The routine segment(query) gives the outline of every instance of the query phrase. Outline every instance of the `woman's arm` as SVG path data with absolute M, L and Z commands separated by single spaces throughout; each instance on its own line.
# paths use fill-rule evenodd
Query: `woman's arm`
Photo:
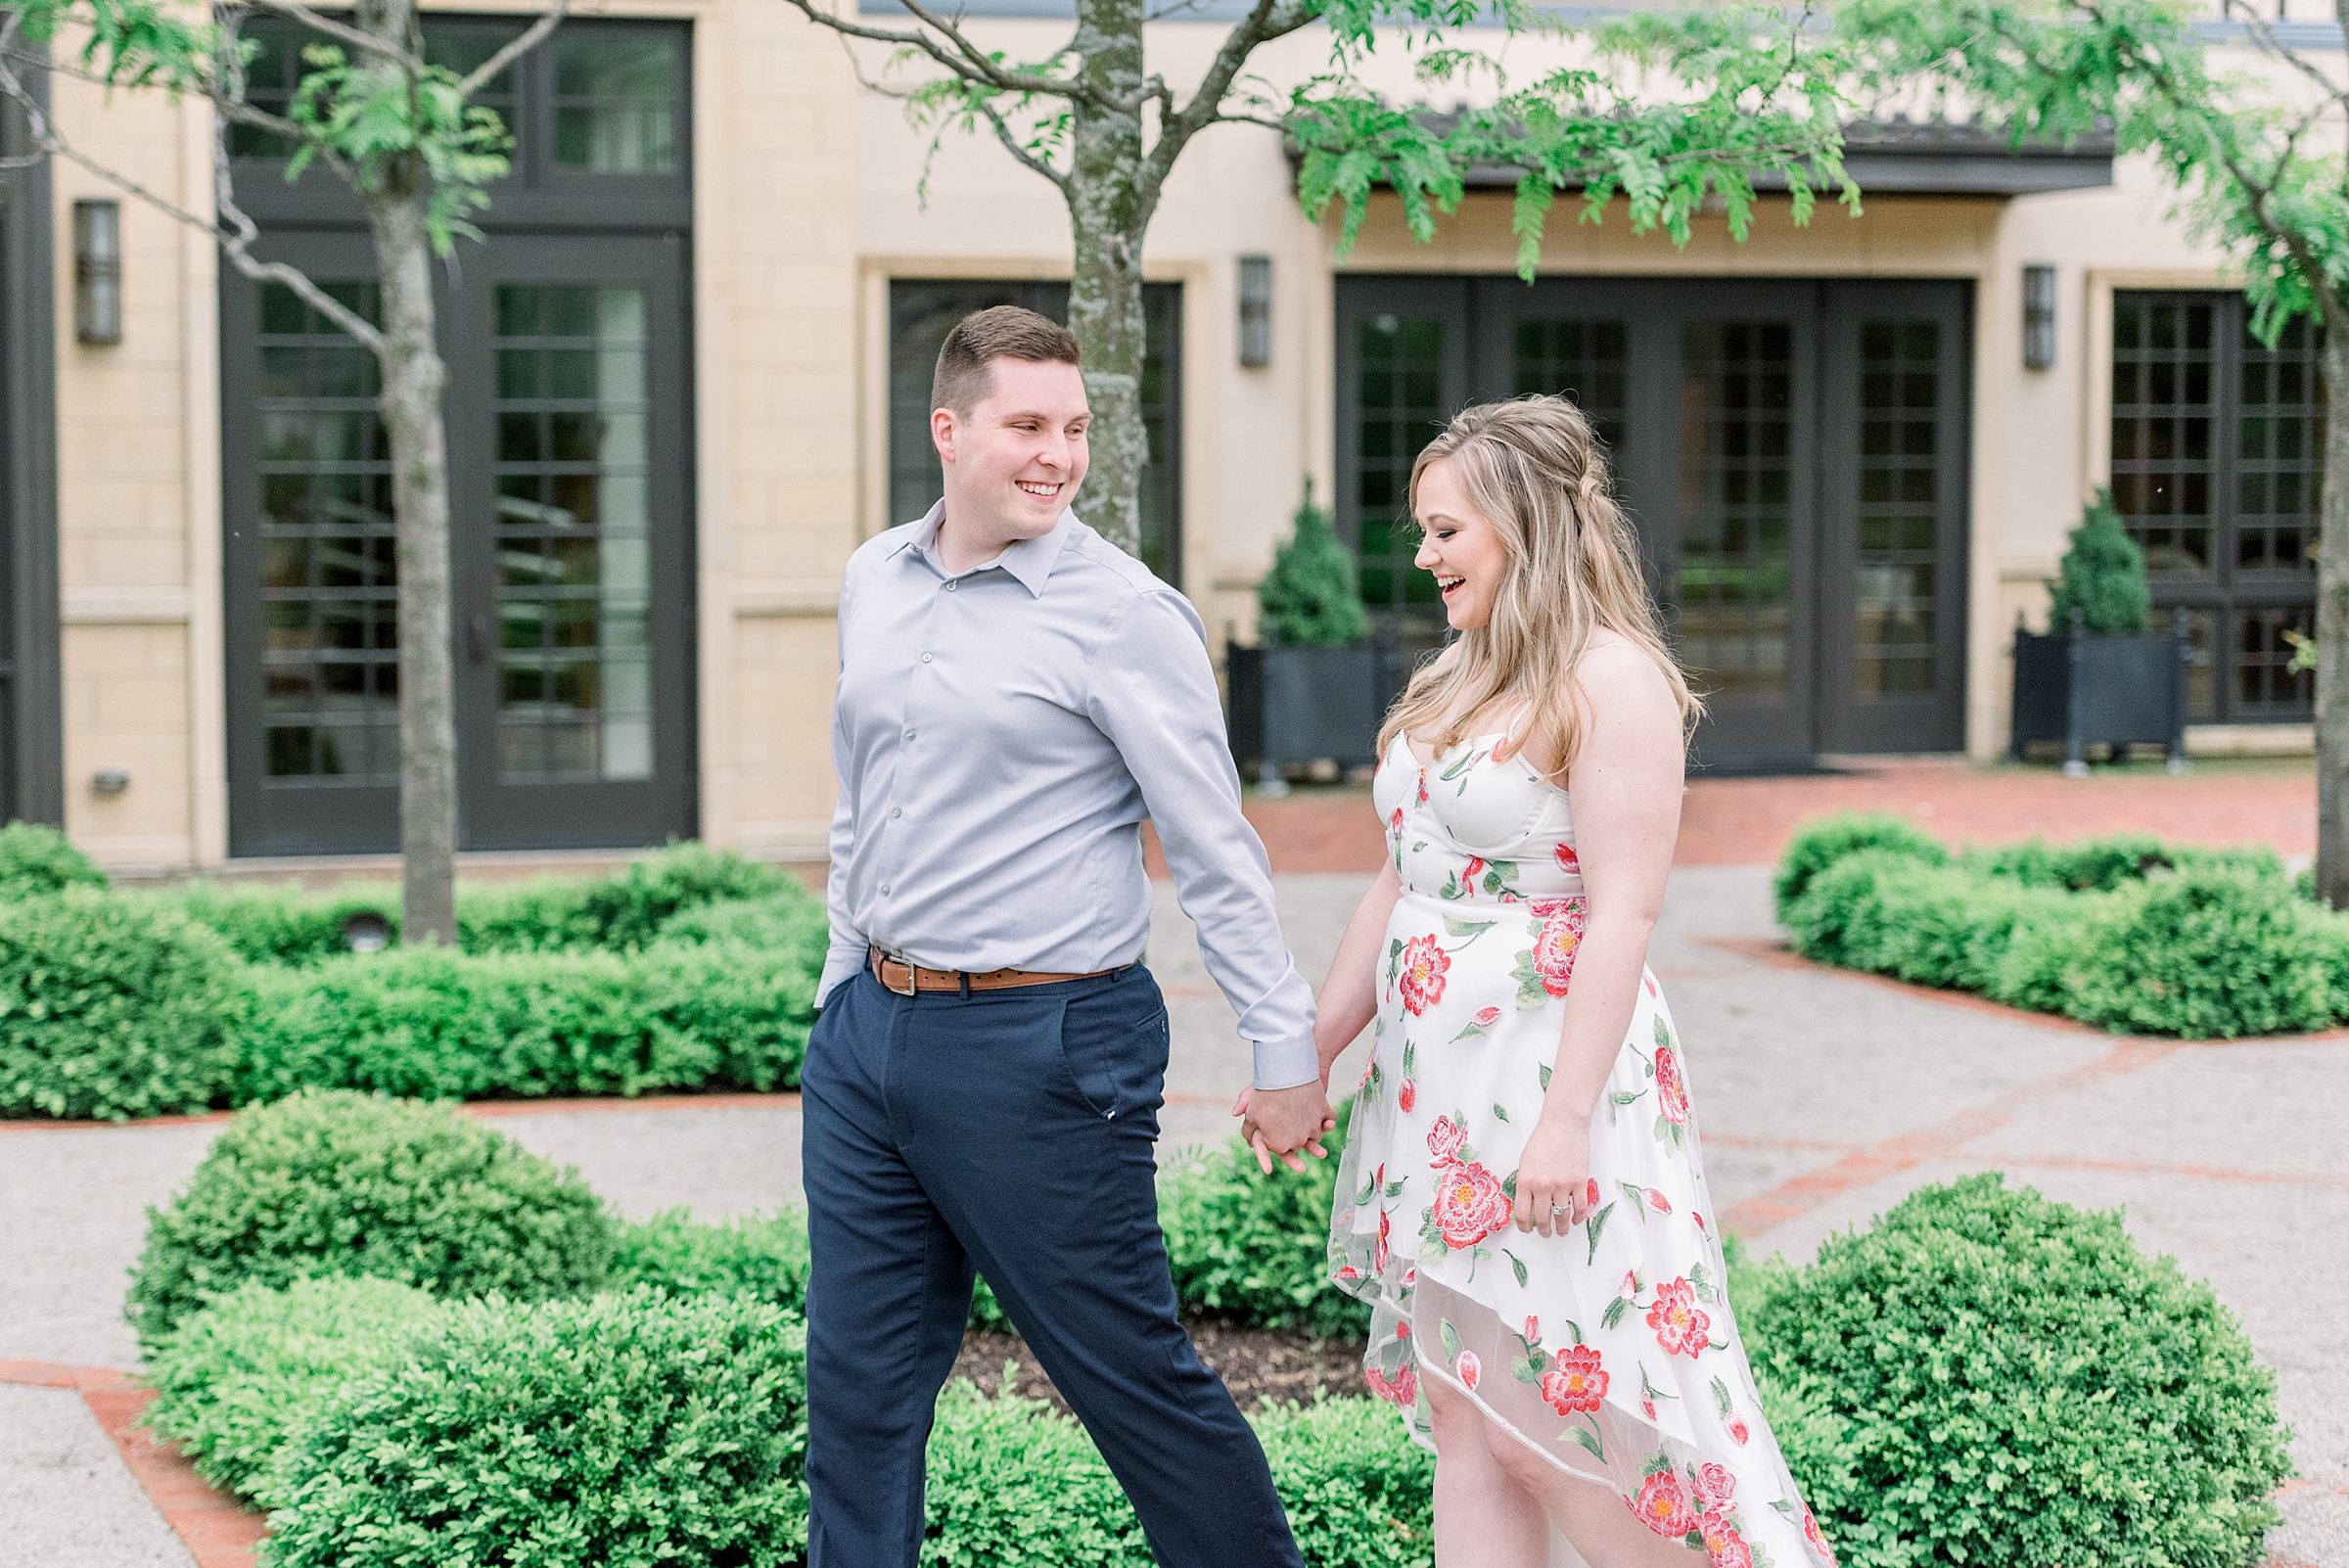
M 1314 1035 L 1321 1084 L 1325 1095 L 1333 1063 L 1371 1021 L 1377 1010 L 1377 954 L 1393 908 L 1401 895 L 1400 878 L 1389 859 L 1358 906 L 1345 931 L 1316 1003 Z M 1246 1118 L 1253 1090 L 1243 1090 L 1232 1114 L 1243 1117 L 1242 1139 L 1257 1149 L 1260 1166 L 1269 1174 L 1271 1155 L 1260 1143 L 1252 1121 Z M 1304 1169 L 1292 1153 L 1282 1157 L 1294 1169 Z M 1319 1156 L 1317 1136 L 1306 1144 Z
M 1314 1035 L 1320 1073 L 1325 1089 L 1334 1062 L 1376 1016 L 1378 956 L 1394 907 L 1401 896 L 1400 878 L 1391 859 L 1387 861 L 1348 923 L 1317 999 Z
M 1589 908 L 1585 937 L 1575 953 L 1556 1057 L 1543 1111 L 1520 1158 L 1514 1217 L 1518 1228 L 1550 1235 L 1584 1219 L 1591 1118 L 1634 1016 L 1650 934 L 1659 915 L 1676 841 L 1684 776 L 1681 715 L 1662 672 L 1639 649 L 1619 642 L 1591 649 L 1577 669 L 1583 723 L 1583 743 L 1567 778 L 1573 824 Z

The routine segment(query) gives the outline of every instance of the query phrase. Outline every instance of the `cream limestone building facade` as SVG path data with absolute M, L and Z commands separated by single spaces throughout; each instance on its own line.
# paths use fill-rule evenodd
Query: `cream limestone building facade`
M 2201 655 L 2197 747 L 2306 746 L 2307 691 L 2271 655 L 2307 592 L 2286 496 L 2314 468 L 2245 444 L 2283 419 L 2305 440 L 2312 398 L 2247 407 L 2314 363 L 2244 353 L 2223 265 L 2182 231 L 2148 169 L 2083 152 L 2034 164 L 1919 132 L 1869 162 L 1862 215 L 1825 207 L 1802 229 L 1772 200 L 1741 246 L 1711 216 L 1686 248 L 1554 209 L 1535 291 L 1515 282 L 1507 192 L 1476 190 L 1423 246 L 1382 198 L 1342 264 L 1334 227 L 1298 210 L 1290 161 L 1268 131 L 1227 124 L 1186 154 L 1149 236 L 1160 380 L 1155 564 L 1195 600 L 1215 638 L 1254 639 L 1254 591 L 1309 475 L 1363 556 L 1374 611 L 1423 626 L 1426 612 L 1392 567 L 1392 446 L 1470 396 L 1511 393 L 1548 363 L 1616 387 L 1629 501 L 1657 533 L 1665 589 L 1759 707 L 1742 752 L 2004 751 L 2014 623 L 2045 624 L 2045 587 L 2088 492 L 2126 470 L 2124 509 L 2176 576 L 2156 596 L 2191 609 Z M 841 44 L 775 0 L 712 0 L 592 12 L 576 32 L 660 23 L 676 55 L 668 87 L 583 52 L 515 99 L 523 140 L 549 126 L 538 198 L 496 199 L 517 228 L 460 248 L 453 321 L 453 441 L 480 457 L 455 526 L 490 539 L 460 570 L 459 622 L 473 640 L 467 841 L 486 851 L 595 850 L 688 834 L 767 855 L 819 855 L 833 792 L 827 746 L 837 580 L 858 542 L 912 514 L 924 478 L 901 406 L 919 388 L 955 282 L 1044 300 L 1067 274 L 1068 231 L 1057 194 L 987 141 L 929 141 L 859 81 Z M 74 841 L 111 865 L 169 868 L 388 850 L 381 731 L 394 661 L 365 619 L 391 589 L 363 564 L 386 523 L 319 507 L 338 474 L 324 421 L 347 417 L 316 333 L 224 271 L 207 239 L 64 161 L 47 171 L 54 397 L 57 752 L 22 751 Z M 51 76 L 59 127 L 90 157 L 201 212 L 211 206 L 210 126 L 203 110 Z M 76 202 L 120 201 L 119 342 L 76 341 Z M 1193 78 L 1225 28 L 1213 21 L 1154 23 L 1154 69 Z M 1240 363 L 1242 257 L 1269 261 L 1269 362 Z M 299 211 L 257 194 L 266 227 L 316 231 L 305 263 L 346 267 L 330 198 Z M 2025 368 L 2025 268 L 2053 267 L 2052 365 Z M 972 25 L 1017 57 L 1047 52 L 1067 23 L 1008 15 Z M 1908 692 L 1920 717 L 1904 729 L 1847 725 L 1852 678 L 1873 698 Z M 1266 52 L 1258 69 L 1275 81 L 1313 69 L 1322 43 L 1303 33 Z M 1925 414 L 1875 408 L 1874 373 L 1918 378 Z M 600 418 L 603 443 L 563 452 L 571 415 Z M 1783 408 L 1740 404 L 1773 376 Z M 1913 504 L 1877 517 L 1871 484 Z M 2174 513 L 2219 519 L 2188 538 Z

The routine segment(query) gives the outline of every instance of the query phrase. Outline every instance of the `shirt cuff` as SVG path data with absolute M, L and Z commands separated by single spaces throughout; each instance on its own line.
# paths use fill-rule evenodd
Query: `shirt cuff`
M 1311 1035 L 1277 1040 L 1254 1042 L 1254 1086 L 1262 1090 L 1278 1090 L 1319 1082 L 1320 1074 L 1317 1050 Z
M 819 1012 L 838 986 L 851 979 L 869 962 L 869 946 L 859 939 L 854 945 L 836 944 L 829 948 L 813 1005 Z

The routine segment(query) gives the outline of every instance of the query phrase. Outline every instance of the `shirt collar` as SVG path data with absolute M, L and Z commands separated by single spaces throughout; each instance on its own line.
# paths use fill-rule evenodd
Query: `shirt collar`
M 1033 595 L 1039 596 L 1078 520 L 1072 510 L 1064 510 L 1054 527 L 1046 534 L 1013 543 L 979 571 L 999 567 L 1025 585 Z M 944 576 L 936 554 L 936 538 L 943 522 L 943 498 L 916 523 L 912 531 L 895 554 L 912 549 Z

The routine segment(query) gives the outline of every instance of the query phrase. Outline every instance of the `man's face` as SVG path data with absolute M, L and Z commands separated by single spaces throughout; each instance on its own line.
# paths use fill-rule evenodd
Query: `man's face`
M 990 388 L 965 418 L 946 408 L 933 410 L 933 438 L 944 468 L 947 507 L 958 527 L 1007 541 L 1040 536 L 1052 529 L 1078 489 L 1087 470 L 1089 410 L 1081 371 L 1072 364 L 997 358 L 990 362 Z

